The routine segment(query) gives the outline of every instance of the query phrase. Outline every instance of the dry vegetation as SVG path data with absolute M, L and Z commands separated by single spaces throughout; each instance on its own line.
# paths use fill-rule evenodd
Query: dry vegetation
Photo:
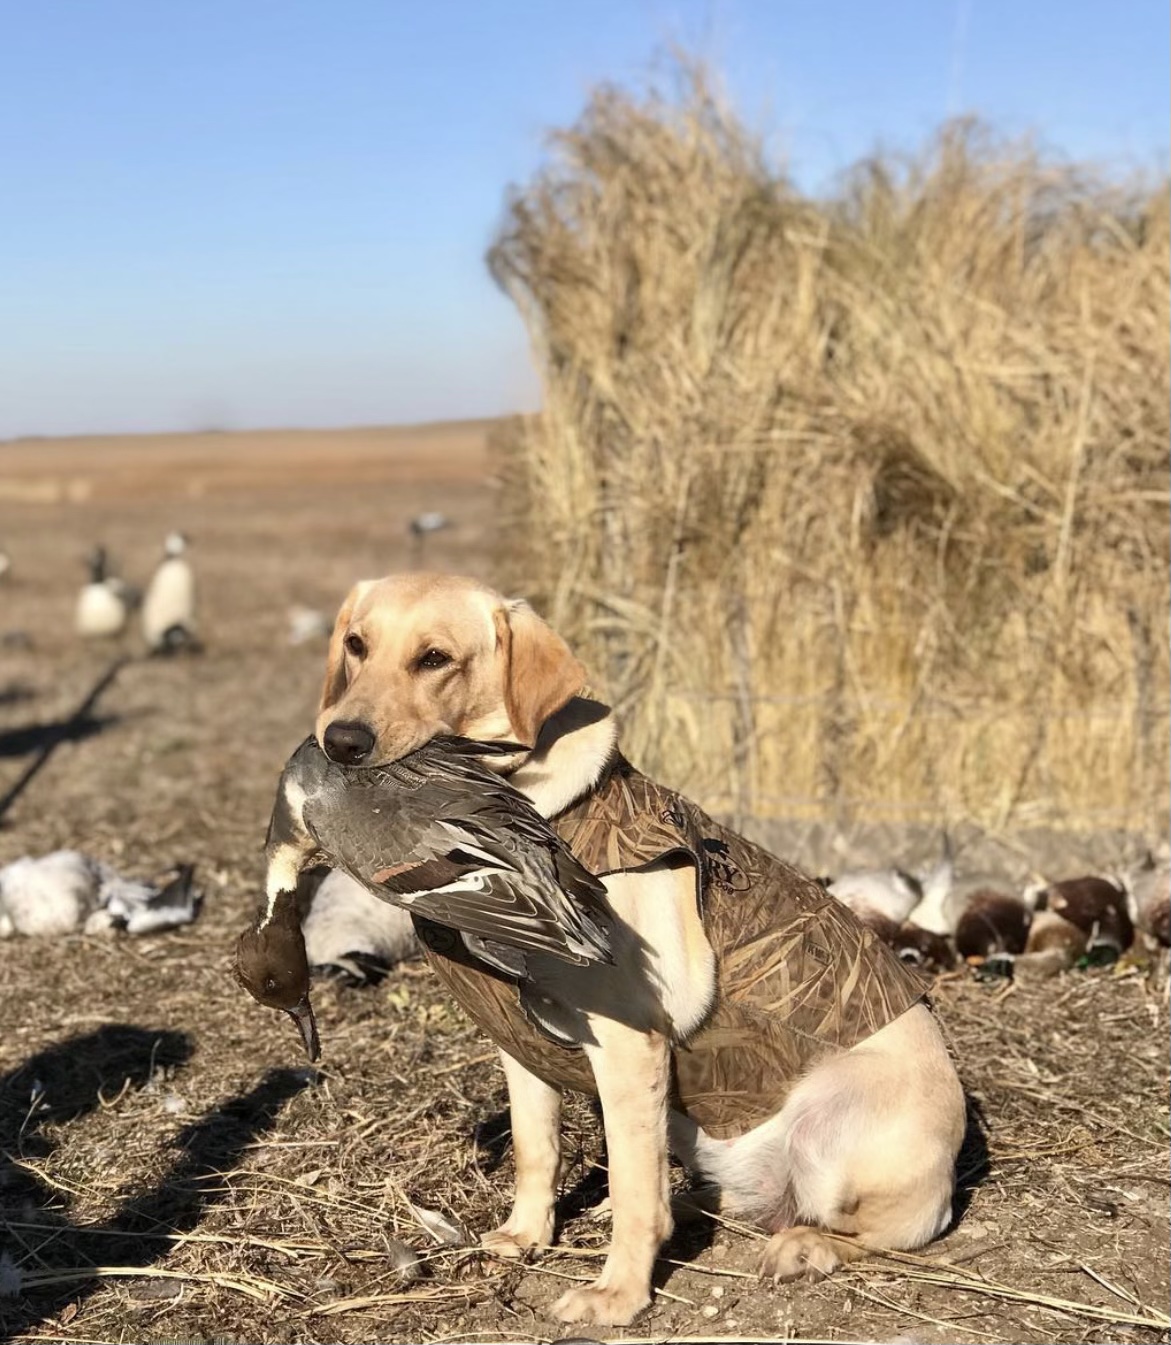
M 523 542 L 512 558 L 514 577 L 588 655 L 625 718 L 635 760 L 722 810 L 761 815 L 974 820 L 987 827 L 1124 825 L 1158 835 L 1168 812 L 1168 197 L 1166 188 L 1125 190 L 968 124 L 950 126 L 912 162 L 863 162 L 827 201 L 804 200 L 787 185 L 692 69 L 672 97 L 600 91 L 575 129 L 554 136 L 552 164 L 514 197 L 490 265 L 523 311 L 543 374 L 544 411 L 506 436 L 507 504 Z

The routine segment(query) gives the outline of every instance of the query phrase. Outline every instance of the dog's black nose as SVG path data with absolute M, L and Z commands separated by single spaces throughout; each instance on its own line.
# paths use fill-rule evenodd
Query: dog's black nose
M 360 722 L 335 721 L 326 728 L 323 737 L 324 751 L 330 759 L 340 764 L 351 766 L 358 765 L 370 755 L 375 746 L 376 736 L 372 730 Z

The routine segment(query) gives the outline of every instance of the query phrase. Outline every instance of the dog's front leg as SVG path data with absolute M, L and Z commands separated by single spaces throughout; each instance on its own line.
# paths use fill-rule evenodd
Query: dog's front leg
M 670 1053 L 666 1039 L 659 1032 L 638 1031 L 610 1020 L 591 1016 L 590 1024 L 596 1043 L 585 1046 L 601 1100 L 607 1144 L 613 1239 L 601 1275 L 591 1286 L 564 1294 L 551 1309 L 560 1321 L 615 1325 L 628 1324 L 651 1300 L 651 1274 L 660 1245 L 671 1235 L 666 1124 Z
M 500 1051 L 507 1084 L 516 1176 L 513 1208 L 507 1221 L 499 1228 L 484 1235 L 480 1241 L 487 1250 L 502 1256 L 520 1256 L 524 1250 L 536 1246 L 548 1246 L 553 1241 L 555 1200 L 559 1173 L 561 1093 L 531 1073 L 505 1052 Z

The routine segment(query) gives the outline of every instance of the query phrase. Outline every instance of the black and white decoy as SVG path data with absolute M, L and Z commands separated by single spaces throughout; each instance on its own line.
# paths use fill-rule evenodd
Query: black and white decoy
M 381 899 L 409 911 L 418 926 L 439 925 L 457 932 L 469 956 L 485 966 L 522 981 L 527 975 L 527 954 L 545 954 L 577 965 L 611 961 L 612 917 L 603 885 L 576 860 L 529 801 L 477 758 L 516 753 L 516 744 L 487 744 L 440 736 L 396 763 L 356 770 L 331 763 L 311 736 L 293 754 L 282 773 L 267 840 L 266 907 L 257 925 L 240 936 L 237 951 L 237 977 L 259 1003 L 289 1012 L 298 1026 L 311 1059 L 317 1059 L 319 1044 L 309 994 L 309 966 L 295 898 L 301 870 L 321 862 L 346 872 Z
M 131 588 L 110 573 L 107 551 L 104 547 L 97 545 L 86 560 L 91 579 L 80 590 L 75 609 L 75 629 L 83 638 L 96 639 L 114 637 L 123 631 L 134 599 Z
M 164 541 L 164 556 L 152 576 L 143 599 L 141 616 L 143 633 L 148 649 L 155 654 L 169 654 L 183 651 L 196 652 L 199 648 L 196 624 L 196 583 L 193 569 L 186 555 L 188 540 L 182 533 L 171 532 Z
M 413 563 L 417 568 L 421 565 L 427 539 L 437 533 L 452 527 L 450 519 L 439 511 L 426 511 L 411 518 L 408 526 L 412 541 L 412 553 Z

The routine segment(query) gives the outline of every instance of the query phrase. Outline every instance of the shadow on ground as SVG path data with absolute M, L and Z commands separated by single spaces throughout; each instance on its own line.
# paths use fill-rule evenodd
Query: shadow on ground
M 274 1125 L 283 1107 L 309 1080 L 305 1071 L 272 1071 L 250 1092 L 225 1101 L 180 1132 L 173 1142 L 174 1159 L 163 1176 L 144 1190 L 127 1198 L 109 1219 L 97 1225 L 75 1226 L 61 1210 L 59 1195 L 31 1169 L 52 1152 L 54 1145 L 42 1132 L 47 1122 L 73 1122 L 130 1088 L 139 1089 L 169 1069 L 184 1067 L 192 1054 L 192 1039 L 183 1033 L 113 1025 L 68 1040 L 31 1057 L 0 1079 L 0 1189 L 3 1193 L 3 1246 L 22 1277 L 16 1294 L 0 1300 L 0 1340 L 13 1340 L 57 1313 L 66 1302 L 82 1302 L 102 1281 L 84 1271 L 103 1264 L 146 1268 L 166 1258 L 173 1236 L 196 1228 L 206 1208 L 220 1197 L 219 1176 L 236 1165 L 246 1147 Z

